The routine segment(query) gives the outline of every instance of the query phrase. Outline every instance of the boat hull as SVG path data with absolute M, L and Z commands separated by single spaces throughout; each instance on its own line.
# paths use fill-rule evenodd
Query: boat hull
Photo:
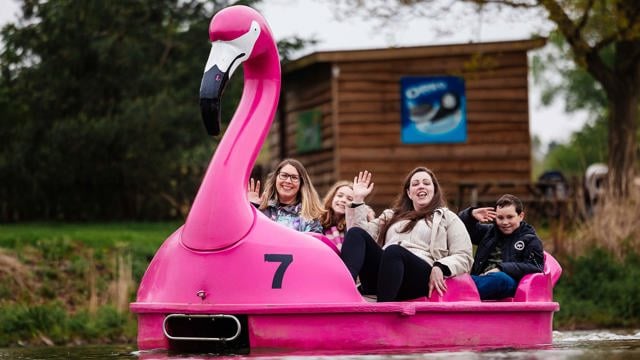
M 249 349 L 251 353 L 315 351 L 348 353 L 359 352 L 401 351 L 405 350 L 513 347 L 534 347 L 552 344 L 552 329 L 553 313 L 560 308 L 557 302 L 535 302 L 529 303 L 464 301 L 452 303 L 401 302 L 391 303 L 333 304 L 315 304 L 295 306 L 266 305 L 246 306 L 196 306 L 190 305 L 133 303 L 130 308 L 138 314 L 139 322 L 138 346 L 141 350 L 160 349 L 172 350 L 171 343 L 163 331 L 165 317 L 170 314 L 231 314 L 237 316 L 246 316 L 246 321 Z

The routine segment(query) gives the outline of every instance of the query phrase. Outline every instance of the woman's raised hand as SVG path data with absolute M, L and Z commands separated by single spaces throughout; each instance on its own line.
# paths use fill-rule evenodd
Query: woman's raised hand
M 356 203 L 362 203 L 366 197 L 372 192 L 374 185 L 371 181 L 372 174 L 366 170 L 361 172 L 354 178 L 353 187 L 353 193 L 354 191 L 353 202 Z
M 260 182 L 259 180 L 255 181 L 252 177 L 249 182 L 248 197 L 250 202 L 252 203 L 259 204 L 261 199 L 260 198 Z

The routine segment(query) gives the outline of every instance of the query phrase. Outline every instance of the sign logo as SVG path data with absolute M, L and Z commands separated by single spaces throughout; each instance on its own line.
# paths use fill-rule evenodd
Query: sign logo
M 402 77 L 401 82 L 402 131 L 401 129 L 402 142 L 406 144 L 415 143 L 457 143 L 466 141 L 466 100 L 464 78 L 449 76 Z
M 514 244 L 514 248 L 519 251 L 523 250 L 525 246 L 524 242 L 521 240 L 519 241 L 518 241 Z

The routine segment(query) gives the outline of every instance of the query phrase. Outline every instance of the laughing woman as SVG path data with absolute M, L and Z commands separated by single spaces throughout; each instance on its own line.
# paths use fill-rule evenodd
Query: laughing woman
M 457 215 L 446 208 L 444 196 L 435 176 L 430 169 L 419 167 L 410 172 L 404 181 L 402 191 L 398 196 L 393 208 L 385 210 L 378 218 L 368 221 L 364 200 L 372 191 L 374 185 L 371 181 L 371 173 L 363 171 L 354 180 L 353 193 L 353 201 L 347 212 L 347 216 L 353 216 L 353 227 L 346 234 L 341 253 L 341 257 L 355 280 L 358 276 L 362 284 L 361 291 L 364 295 L 376 295 L 378 302 L 405 300 L 431 295 L 434 290 L 442 295 L 446 290 L 445 278 L 469 272 L 472 264 L 472 246 L 469 235 L 464 225 Z
M 249 199 L 260 211 L 273 220 L 288 227 L 301 232 L 310 232 L 323 233 L 323 228 L 319 220 L 323 212 L 319 197 L 304 166 L 296 159 L 285 159 L 276 167 L 275 171 L 269 174 L 262 197 L 260 194 L 260 181 L 256 181 L 252 178 L 249 184 Z

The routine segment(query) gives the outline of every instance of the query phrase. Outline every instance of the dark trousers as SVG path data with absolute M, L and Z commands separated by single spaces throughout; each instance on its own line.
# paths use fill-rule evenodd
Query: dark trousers
M 379 302 L 395 301 L 413 299 L 427 295 L 429 278 L 431 270 L 429 264 L 400 245 L 392 245 L 383 250 L 366 231 L 360 228 L 352 228 L 346 233 L 344 242 L 341 251 L 341 257 L 355 280 L 359 276 L 361 283 L 361 293 L 366 294 L 376 294 Z

